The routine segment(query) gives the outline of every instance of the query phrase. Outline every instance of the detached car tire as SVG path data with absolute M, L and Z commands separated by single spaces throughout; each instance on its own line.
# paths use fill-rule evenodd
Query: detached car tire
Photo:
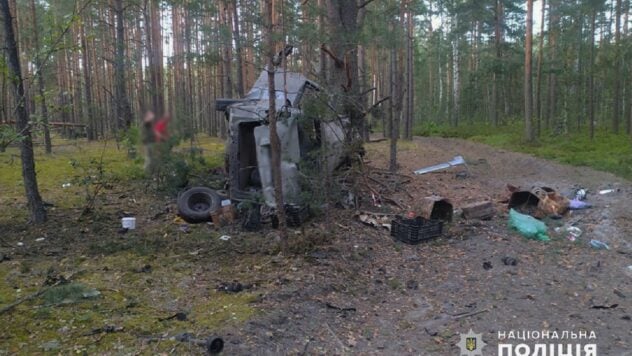
M 211 214 L 221 208 L 221 198 L 216 191 L 205 187 L 193 187 L 179 194 L 177 201 L 179 215 L 188 222 L 193 223 L 205 222 L 211 220 Z

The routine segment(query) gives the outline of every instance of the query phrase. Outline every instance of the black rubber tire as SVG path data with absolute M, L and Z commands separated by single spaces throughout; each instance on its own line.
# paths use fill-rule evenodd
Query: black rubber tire
M 179 215 L 188 222 L 193 223 L 197 223 L 209 221 L 211 220 L 211 214 L 221 208 L 221 198 L 216 191 L 205 187 L 193 187 L 179 194 L 177 201 Z

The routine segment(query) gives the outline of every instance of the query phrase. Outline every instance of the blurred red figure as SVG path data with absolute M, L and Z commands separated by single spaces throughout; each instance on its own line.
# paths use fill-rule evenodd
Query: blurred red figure
M 166 114 L 154 123 L 153 128 L 154 136 L 156 142 L 164 142 L 168 140 L 169 136 L 168 129 L 168 125 L 171 119 L 170 115 Z

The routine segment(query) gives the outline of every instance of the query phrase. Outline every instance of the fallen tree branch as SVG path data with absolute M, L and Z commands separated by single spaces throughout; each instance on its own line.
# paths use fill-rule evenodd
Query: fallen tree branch
M 487 308 L 485 309 L 484 309 L 468 313 L 458 315 L 458 314 L 453 316 L 454 319 L 459 319 L 476 315 L 489 311 Z
M 38 297 L 48 290 L 65 282 L 65 280 L 59 280 L 52 285 L 40 288 L 39 290 L 29 295 L 17 300 L 10 304 L 0 309 L 0 314 L 2 314 L 11 310 L 17 306 L 27 301 L 34 299 Z

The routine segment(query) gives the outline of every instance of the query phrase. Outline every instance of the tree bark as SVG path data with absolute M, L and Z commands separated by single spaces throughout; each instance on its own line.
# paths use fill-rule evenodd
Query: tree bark
M 25 191 L 32 222 L 36 224 L 42 223 L 47 220 L 47 213 L 43 205 L 42 199 L 39 192 L 35 168 L 35 164 L 29 117 L 26 106 L 26 100 L 19 58 L 19 52 L 14 33 L 13 22 L 8 0 L 0 0 L 0 13 L 4 20 L 5 49 L 7 54 L 8 68 L 12 77 L 13 87 L 17 103 L 16 112 L 17 116 L 16 125 L 16 129 L 22 136 L 20 143 L 20 148 L 22 168 L 22 173 Z
M 356 54 L 358 41 L 358 20 L 359 8 L 355 0 L 327 0 L 327 8 L 329 24 L 330 38 L 335 39 L 328 50 L 329 71 L 328 86 L 334 97 L 334 107 L 349 118 L 351 123 L 351 131 L 346 134 L 347 141 L 352 141 L 356 133 L 361 137 L 361 132 L 365 118 L 360 98 L 358 74 L 358 59 Z M 324 51 L 326 47 L 322 47 Z
M 413 12 L 410 7 L 412 2 L 408 1 L 407 26 L 406 47 L 407 51 L 406 70 L 407 75 L 406 82 L 407 87 L 406 92 L 406 112 L 405 117 L 406 121 L 404 138 L 407 140 L 412 140 L 413 133 L 414 113 L 414 50 L 413 25 L 414 21 L 413 16 Z
M 153 106 L 153 110 L 158 117 L 164 114 L 165 107 L 164 102 L 163 71 L 162 39 L 161 30 L 159 4 L 154 0 L 145 0 L 144 5 L 146 29 L 148 60 L 150 76 L 150 85 L 149 87 Z
M 613 130 L 615 134 L 619 133 L 621 117 L 621 98 L 622 76 L 621 42 L 621 24 L 622 2 L 621 0 L 616 0 L 615 19 L 615 66 L 613 75 L 614 81 L 613 114 Z
M 80 33 L 81 48 L 83 67 L 86 102 L 88 116 L 87 127 L 87 136 L 88 140 L 93 140 L 97 139 L 96 119 L 94 109 L 94 105 L 92 93 L 92 62 L 89 55 L 87 41 L 83 24 L 81 24 Z
M 233 0 L 232 4 L 233 16 L 233 34 L 235 45 L 236 57 L 237 63 L 237 93 L 240 99 L 245 95 L 244 89 L 243 60 L 241 39 L 240 30 L 239 16 L 237 8 L 239 4 L 239 0 Z
M 595 124 L 595 98 L 594 87 L 595 55 L 595 36 L 596 20 L 597 10 L 593 8 L 591 19 L 590 48 L 590 64 L 588 80 L 588 108 L 589 130 L 590 139 L 593 140 L 594 138 Z
M 125 31 L 123 19 L 123 0 L 114 0 L 114 10 L 116 17 L 116 42 L 115 65 L 114 69 L 115 73 L 115 107 L 117 127 L 119 130 L 124 129 L 129 129 L 132 121 L 132 114 L 126 88 L 125 63 Z
M 533 10 L 533 0 L 527 0 L 526 29 L 525 58 L 524 80 L 525 118 L 525 137 L 528 142 L 535 142 L 535 137 L 532 125 L 532 79 L 531 77 L 532 73 L 532 28 L 533 20 L 532 22 Z
M 557 42 L 559 31 L 559 22 L 560 18 L 559 11 L 559 0 L 549 0 L 549 46 L 550 58 L 549 56 L 550 73 L 548 79 L 548 96 L 547 107 L 548 111 L 544 121 L 547 128 L 550 128 L 552 123 L 557 122 L 557 72 L 558 68 L 557 57 Z
M 282 184 L 281 157 L 281 146 L 277 131 L 276 95 L 274 59 L 276 50 L 275 47 L 273 14 L 274 0 L 265 0 L 265 18 L 266 22 L 265 31 L 265 39 L 267 56 L 268 86 L 269 106 L 268 115 L 271 153 L 272 174 L 276 207 L 276 211 L 279 222 L 279 231 L 283 250 L 287 253 L 288 244 L 287 225 L 284 204 Z
M 49 117 L 45 94 L 45 80 L 43 72 L 43 66 L 40 54 L 39 30 L 38 25 L 36 8 L 35 4 L 35 0 L 31 0 L 31 6 L 33 26 L 33 38 L 35 50 L 36 52 L 34 60 L 37 71 L 38 93 L 40 97 L 40 107 L 42 116 L 41 120 L 44 132 L 45 152 L 48 154 L 52 153 L 52 147 L 49 124 Z
M 538 137 L 541 133 L 542 110 L 541 95 L 542 68 L 543 62 L 544 31 L 546 0 L 542 0 L 541 14 L 540 33 L 538 48 L 537 66 L 536 83 L 536 96 L 534 104 L 534 111 L 537 118 L 537 124 L 536 131 Z

